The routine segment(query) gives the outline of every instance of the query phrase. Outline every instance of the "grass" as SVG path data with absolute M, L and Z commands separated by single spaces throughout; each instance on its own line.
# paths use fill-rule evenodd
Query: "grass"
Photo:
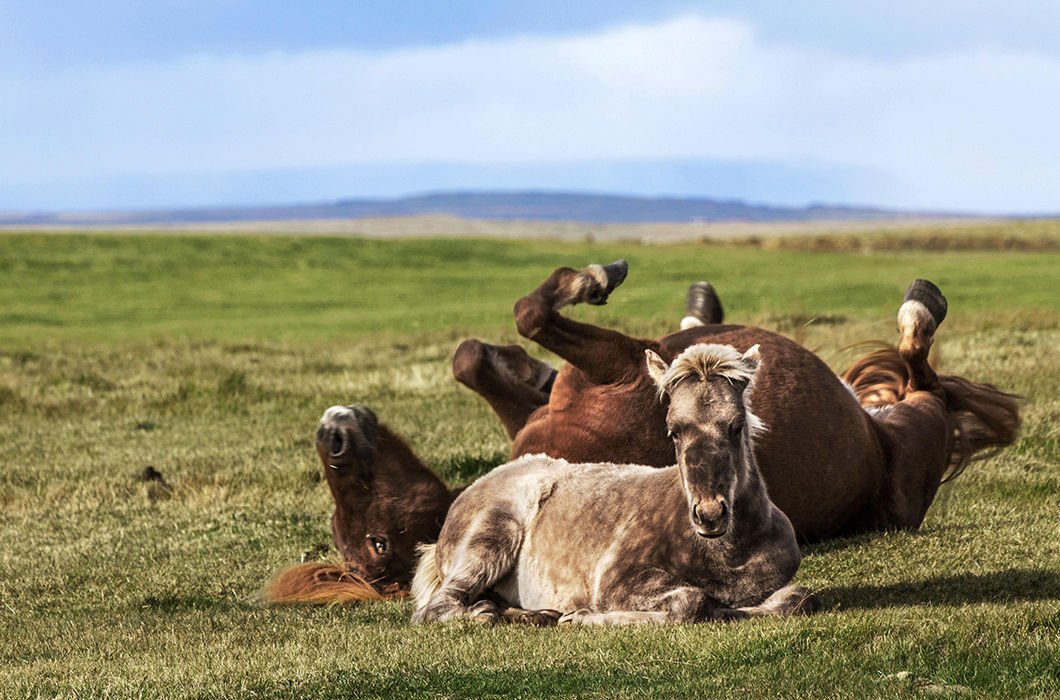
M 647 246 L 631 244 L 230 236 L 30 235 L 0 235 L 0 695 L 5 697 L 464 696 L 911 696 L 941 692 L 1020 697 L 1060 695 L 1060 396 L 1060 306 L 1055 283 L 1060 254 L 1051 250 L 905 249 L 876 250 L 720 245 Z M 407 601 L 348 608 L 266 608 L 256 594 L 269 575 L 329 538 L 330 503 L 310 441 L 316 420 L 327 405 L 360 401 L 369 405 L 451 483 L 463 483 L 505 459 L 509 443 L 487 406 L 449 378 L 448 359 L 458 341 L 473 334 L 493 342 L 518 342 L 510 316 L 512 303 L 559 264 L 577 266 L 628 258 L 631 276 L 605 308 L 574 309 L 575 316 L 643 335 L 667 333 L 682 315 L 684 288 L 695 279 L 714 282 L 732 320 L 757 323 L 793 335 L 839 370 L 859 352 L 845 346 L 867 339 L 893 340 L 894 315 L 906 283 L 920 275 L 939 283 L 951 303 L 937 348 L 942 370 L 996 383 L 1026 396 L 1024 428 L 1016 444 L 990 461 L 976 463 L 942 493 L 919 532 L 868 535 L 808 547 L 796 581 L 819 589 L 827 611 L 812 618 L 652 629 L 584 630 L 409 626 Z M 150 464 L 165 482 L 141 479 Z M 1026 237 L 1018 230 L 981 235 Z

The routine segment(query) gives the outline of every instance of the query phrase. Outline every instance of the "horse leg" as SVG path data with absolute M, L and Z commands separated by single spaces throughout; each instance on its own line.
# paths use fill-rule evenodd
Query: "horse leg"
M 704 612 L 710 609 L 710 600 L 703 589 L 679 584 L 673 577 L 665 574 L 649 574 L 646 579 L 638 580 L 637 587 L 644 586 L 657 592 L 646 597 L 635 596 L 624 603 L 635 609 L 624 609 L 597 611 L 585 608 L 569 612 L 559 619 L 559 624 L 575 624 L 583 626 L 620 626 L 638 624 L 677 624 L 697 621 L 704 618 Z
M 947 310 L 947 301 L 938 288 L 927 280 L 917 279 L 909 286 L 898 314 L 899 337 L 898 350 L 902 358 L 909 366 L 912 374 L 909 384 L 909 391 L 935 389 L 938 385 L 938 377 L 927 361 L 937 328 L 945 318 Z
M 686 295 L 686 312 L 680 323 L 681 330 L 722 323 L 724 319 L 724 311 L 716 292 L 712 285 L 703 281 L 692 283 Z
M 444 563 L 447 571 L 438 588 L 431 593 L 426 603 L 413 614 L 412 623 L 441 622 L 457 618 L 471 618 L 482 623 L 493 624 L 501 621 L 501 608 L 493 598 L 485 594 L 491 587 L 510 573 L 516 561 L 522 541 L 522 528 L 515 518 L 501 507 L 481 516 L 456 545 L 448 548 L 453 559 Z M 439 545 L 424 550 L 423 558 L 432 557 L 432 562 L 420 561 L 420 567 L 442 571 L 442 563 L 438 558 Z M 414 591 L 418 584 L 414 581 Z
M 675 624 L 701 621 L 706 619 L 728 621 L 753 617 L 782 616 L 814 613 L 818 608 L 817 599 L 809 589 L 796 585 L 788 585 L 775 592 L 759 605 L 736 608 L 714 608 L 711 601 L 701 589 L 684 587 L 668 592 L 659 601 L 660 607 L 665 606 L 665 610 L 628 610 L 594 611 L 587 609 L 577 610 L 560 617 L 559 624 L 576 624 L 586 626 L 609 626 L 639 624 Z
M 516 624 L 527 624 L 533 626 L 551 626 L 557 624 L 563 614 L 558 611 L 548 609 L 534 610 L 529 610 L 511 606 L 513 607 L 501 607 L 500 614 L 501 621 Z
M 595 384 L 604 385 L 631 379 L 643 373 L 645 343 L 615 331 L 577 322 L 563 316 L 558 312 L 565 307 L 580 303 L 603 305 L 612 291 L 625 279 L 629 267 L 623 259 L 604 266 L 594 264 L 579 271 L 565 267 L 556 269 L 540 286 L 515 304 L 514 313 L 518 333 L 555 353 L 580 370 Z
M 637 624 L 669 624 L 675 622 L 666 611 L 641 611 L 625 610 L 595 611 L 588 609 L 579 609 L 563 615 L 559 620 L 559 624 L 574 624 L 582 626 L 621 626 Z
M 812 614 L 819 609 L 819 603 L 815 595 L 807 588 L 797 585 L 788 585 L 776 591 L 761 603 L 755 606 L 749 606 L 737 608 L 719 608 L 712 611 L 712 618 L 716 620 L 728 621 L 753 617 L 804 615 Z
M 526 423 L 531 413 L 548 403 L 549 394 L 557 372 L 547 363 L 532 357 L 521 347 L 516 345 L 502 346 L 489 345 L 473 338 L 462 342 L 454 354 L 452 366 L 454 378 L 480 395 L 489 403 L 502 422 L 512 440 Z

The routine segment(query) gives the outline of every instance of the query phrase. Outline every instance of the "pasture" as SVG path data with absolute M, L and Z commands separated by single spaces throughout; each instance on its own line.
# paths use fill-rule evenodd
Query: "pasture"
M 914 240 L 880 249 L 823 245 L 590 243 L 449 239 L 419 240 L 233 235 L 0 235 L 0 696 L 229 697 L 703 696 L 883 697 L 943 693 L 1014 697 L 1060 696 L 1060 251 L 1060 224 L 1041 224 L 1029 240 L 1015 224 L 992 244 L 973 229 L 948 229 L 931 238 L 957 244 L 920 246 L 914 234 L 888 233 L 886 240 Z M 604 308 L 574 308 L 575 317 L 645 336 L 675 329 L 689 282 L 705 278 L 717 287 L 730 321 L 758 324 L 797 338 L 841 372 L 868 339 L 894 342 L 894 315 L 907 284 L 916 276 L 934 280 L 949 298 L 950 314 L 938 333 L 938 367 L 1024 395 L 1022 431 L 1014 445 L 945 486 L 920 531 L 868 535 L 808 546 L 795 582 L 818 590 L 825 611 L 813 617 L 657 628 L 581 629 L 409 625 L 411 603 L 400 601 L 353 607 L 264 607 L 257 594 L 270 575 L 304 556 L 329 556 L 331 504 L 311 441 L 318 417 L 333 403 L 365 402 L 451 484 L 464 483 L 506 459 L 508 439 L 486 404 L 449 377 L 449 357 L 459 341 L 471 335 L 493 343 L 516 343 L 511 306 L 558 265 L 629 260 L 630 275 Z M 163 479 L 143 480 L 150 465 Z

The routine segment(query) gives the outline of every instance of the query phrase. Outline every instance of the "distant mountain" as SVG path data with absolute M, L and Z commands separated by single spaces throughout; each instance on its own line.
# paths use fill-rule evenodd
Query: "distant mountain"
M 687 222 L 850 220 L 895 219 L 936 215 L 923 212 L 903 212 L 884 209 L 814 204 L 806 207 L 788 207 L 752 204 L 737 200 L 719 200 L 696 198 L 647 198 L 612 195 L 553 192 L 450 192 L 391 199 L 351 199 L 324 203 L 255 207 L 201 208 L 163 210 L 0 214 L 0 225 L 134 225 L 315 219 L 347 219 L 428 215 L 448 215 L 471 219 L 580 221 L 606 223 Z

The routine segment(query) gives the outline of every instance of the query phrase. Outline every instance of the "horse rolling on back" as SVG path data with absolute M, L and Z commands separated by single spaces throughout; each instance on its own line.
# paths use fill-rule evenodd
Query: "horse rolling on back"
M 335 505 L 331 520 L 334 546 L 342 556 L 342 565 L 314 561 L 286 568 L 267 584 L 262 596 L 272 604 L 310 603 L 350 603 L 405 596 L 412 576 L 418 543 L 435 540 L 455 494 L 416 456 L 401 438 L 379 421 L 374 411 L 360 404 L 329 407 L 320 420 L 316 432 L 316 447 Z
M 471 338 L 459 346 L 453 360 L 454 376 L 489 402 L 512 438 L 512 457 L 540 453 L 574 462 L 630 462 L 664 468 L 675 463 L 674 444 L 666 436 L 665 405 L 655 400 L 655 387 L 642 359 L 647 348 L 669 361 L 690 346 L 701 343 L 730 345 L 742 351 L 759 344 L 764 364 L 757 380 L 756 411 L 771 428 L 756 445 L 756 458 L 772 499 L 790 520 L 800 540 L 812 541 L 868 531 L 919 528 L 941 482 L 959 473 L 975 456 L 1012 443 L 1019 424 L 1018 398 L 985 383 L 935 373 L 927 358 L 938 328 L 947 314 L 947 301 L 938 288 L 924 279 L 912 282 L 898 312 L 899 346 L 874 352 L 857 361 L 841 378 L 813 353 L 792 340 L 760 328 L 723 323 L 722 307 L 712 287 L 702 281 L 690 287 L 682 330 L 658 339 L 640 339 L 567 317 L 560 311 L 576 304 L 603 304 L 627 276 L 626 261 L 580 269 L 557 268 L 534 291 L 517 301 L 513 313 L 519 333 L 568 362 L 558 372 L 517 345 L 495 346 Z
M 436 545 L 426 545 L 413 582 L 414 622 L 444 621 L 465 616 L 488 622 L 506 619 L 542 624 L 558 622 L 594 625 L 683 622 L 810 611 L 814 598 L 803 587 L 788 585 L 801 560 L 791 523 L 769 499 L 751 447 L 763 424 L 749 410 L 748 398 L 760 360 L 756 346 L 741 354 L 730 346 L 701 344 L 687 348 L 670 366 L 649 349 L 646 364 L 662 395 L 670 396 L 666 422 L 676 447 L 677 465 L 663 469 L 632 465 L 574 464 L 540 455 L 527 456 L 492 471 L 475 482 L 453 503 Z

